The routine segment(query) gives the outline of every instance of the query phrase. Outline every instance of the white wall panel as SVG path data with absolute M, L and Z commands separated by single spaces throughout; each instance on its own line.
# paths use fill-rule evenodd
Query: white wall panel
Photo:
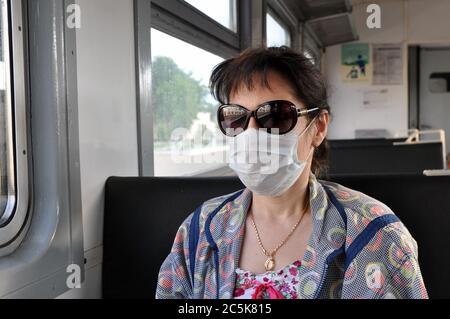
M 133 0 L 78 0 L 81 10 L 81 28 L 77 30 L 78 88 L 81 180 L 82 184 L 82 201 L 84 236 L 84 247 L 86 252 L 103 245 L 103 234 L 104 185 L 108 176 L 138 176 L 136 112 L 136 102 L 133 10 Z M 101 263 L 87 271 L 86 282 L 81 290 L 73 290 L 61 297 L 88 298 L 101 298 Z
M 450 1 L 446 0 L 409 0 L 407 8 L 408 12 L 407 28 L 408 30 L 408 43 L 424 44 L 426 43 L 439 44 L 450 44 L 450 21 L 449 17 L 450 13 Z

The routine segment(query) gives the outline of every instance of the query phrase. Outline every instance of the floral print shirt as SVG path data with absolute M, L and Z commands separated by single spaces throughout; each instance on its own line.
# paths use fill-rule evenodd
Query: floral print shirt
M 239 268 L 236 269 L 236 283 L 234 293 L 234 299 L 298 299 L 299 280 L 298 276 L 302 261 L 298 260 L 278 271 L 271 271 L 261 274 L 255 274 L 249 271 L 245 271 Z

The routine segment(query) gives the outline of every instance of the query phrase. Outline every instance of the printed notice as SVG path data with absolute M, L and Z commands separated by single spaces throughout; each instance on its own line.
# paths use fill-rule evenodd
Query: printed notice
M 377 45 L 373 45 L 373 60 L 374 65 L 373 76 L 373 84 L 378 85 L 399 85 L 403 84 L 403 48 L 401 44 L 379 44 Z

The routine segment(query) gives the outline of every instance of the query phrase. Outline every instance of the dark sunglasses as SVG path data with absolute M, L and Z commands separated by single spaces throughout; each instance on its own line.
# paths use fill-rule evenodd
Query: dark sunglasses
M 277 134 L 281 135 L 286 134 L 292 130 L 296 126 L 299 117 L 314 113 L 318 113 L 321 108 L 305 109 L 299 109 L 291 102 L 283 100 L 272 101 L 266 102 L 258 106 L 255 111 L 251 111 L 240 105 L 234 104 L 226 104 L 219 107 L 218 112 L 218 122 L 221 130 L 226 136 L 235 137 L 247 129 L 251 117 L 254 117 L 259 127 L 266 129 L 272 134 L 272 130 L 277 130 Z

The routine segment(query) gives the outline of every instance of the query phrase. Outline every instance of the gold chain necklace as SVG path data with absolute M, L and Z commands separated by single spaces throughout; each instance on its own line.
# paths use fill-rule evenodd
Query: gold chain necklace
M 279 249 L 284 245 L 294 232 L 301 222 L 306 213 L 307 210 L 309 206 L 309 200 L 308 203 L 302 215 L 297 222 L 292 228 L 291 230 L 285 239 L 279 243 L 277 247 L 271 251 L 266 250 L 263 245 L 256 225 L 251 213 L 250 218 L 257 237 L 258 243 L 264 254 L 264 255 L 269 258 L 265 261 L 264 267 L 265 266 L 266 271 L 272 271 L 275 267 L 275 261 L 274 256 Z

